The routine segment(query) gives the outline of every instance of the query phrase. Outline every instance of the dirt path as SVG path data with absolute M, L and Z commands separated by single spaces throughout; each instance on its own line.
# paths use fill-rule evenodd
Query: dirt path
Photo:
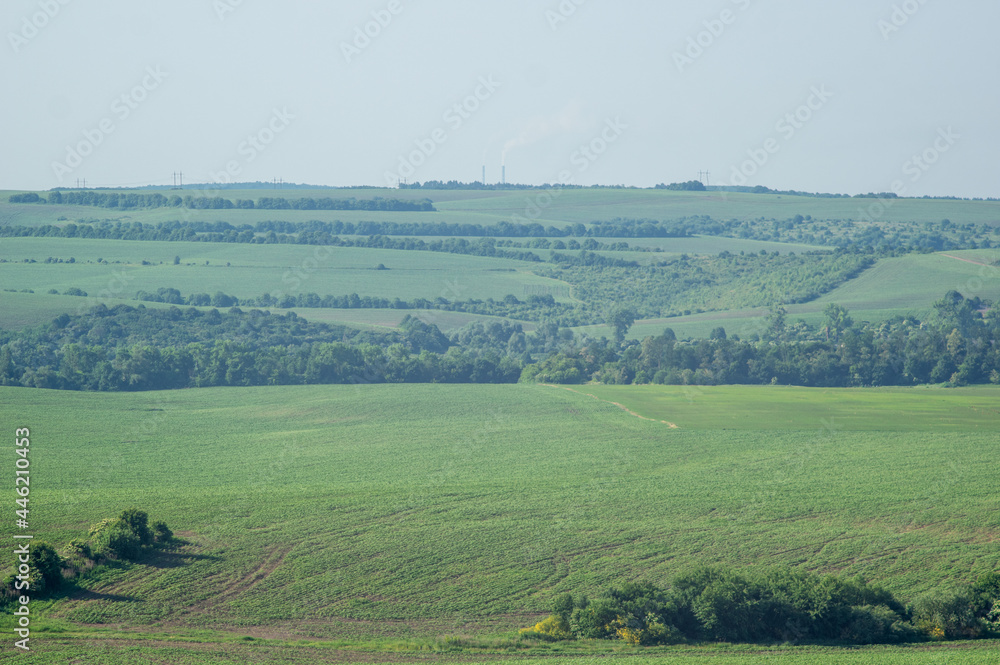
M 948 254 L 942 253 L 940 255 L 946 257 L 980 266 L 991 267 L 990 264 L 988 264 Z
M 646 417 L 639 414 L 620 403 L 602 399 L 592 394 L 573 389 L 566 386 L 562 386 L 551 384 L 541 384 L 550 387 L 559 388 L 582 395 L 587 396 L 599 401 L 613 405 L 621 409 L 627 413 L 637 418 L 648 421 L 661 423 L 666 425 L 672 429 L 679 429 L 678 425 L 668 421 L 655 419 Z

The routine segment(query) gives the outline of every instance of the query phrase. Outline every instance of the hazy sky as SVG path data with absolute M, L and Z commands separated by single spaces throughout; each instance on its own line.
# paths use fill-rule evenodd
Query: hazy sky
M 384 184 L 397 178 L 478 181 L 485 163 L 488 181 L 498 181 L 505 147 L 508 182 L 651 185 L 697 178 L 701 170 L 711 171 L 711 184 L 762 184 L 773 188 L 852 193 L 898 189 L 905 195 L 1000 196 L 996 159 L 1000 151 L 1000 93 L 995 72 L 1000 61 L 1000 4 L 993 0 L 848 0 L 817 2 L 782 0 L 641 1 L 611 0 L 384 0 L 345 2 L 306 0 L 102 0 L 4 0 L 0 15 L 3 88 L 0 187 L 44 189 L 86 178 L 89 186 L 170 184 L 174 172 L 183 170 L 185 183 L 281 179 L 327 185 Z

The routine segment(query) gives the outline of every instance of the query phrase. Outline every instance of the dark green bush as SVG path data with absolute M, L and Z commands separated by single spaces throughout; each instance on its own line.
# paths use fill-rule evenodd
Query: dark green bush
M 62 583 L 62 574 L 63 560 L 52 546 L 43 542 L 32 544 L 30 553 L 32 571 L 30 581 L 33 594 L 51 593 L 59 589 Z
M 97 554 L 109 558 L 127 560 L 135 560 L 140 557 L 142 550 L 142 541 L 138 535 L 121 522 L 117 522 L 102 530 L 95 539 L 94 549 Z
M 1000 600 L 1000 573 L 992 572 L 981 576 L 978 579 L 970 588 L 970 595 L 974 610 L 978 616 L 985 617 L 991 610 L 996 602 Z
M 154 534 L 148 525 L 148 517 L 147 513 L 136 508 L 132 508 L 123 511 L 118 519 L 121 524 L 137 538 L 142 546 L 148 546 L 153 544 L 154 540 Z
M 913 620 L 917 627 L 933 639 L 957 639 L 978 637 L 985 629 L 983 619 L 977 616 L 973 603 L 969 596 L 961 592 L 936 590 L 921 595 L 914 602 L 912 608 Z
M 612 636 L 609 626 L 617 617 L 616 603 L 610 599 L 600 599 L 590 603 L 585 608 L 576 608 L 572 613 L 570 623 L 572 631 L 579 637 L 593 639 L 604 639 Z
M 155 544 L 165 544 L 170 542 L 173 538 L 173 533 L 163 521 L 158 521 L 153 523 L 152 528 Z

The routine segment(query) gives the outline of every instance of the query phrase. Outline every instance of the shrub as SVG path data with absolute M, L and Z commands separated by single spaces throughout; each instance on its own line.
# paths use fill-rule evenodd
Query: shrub
M 618 616 L 609 626 L 617 637 L 630 644 L 644 646 L 670 644 L 676 644 L 684 641 L 684 636 L 674 626 L 662 624 L 657 617 L 647 617 L 645 621 L 633 615 L 627 616 Z
M 142 547 L 142 543 L 139 537 L 122 522 L 116 522 L 109 527 L 101 531 L 95 540 L 94 547 L 99 555 L 109 558 L 128 560 L 134 560 L 140 557 Z
M 604 639 L 612 636 L 610 624 L 618 618 L 614 602 L 608 599 L 600 599 L 589 604 L 585 607 L 575 609 L 571 616 L 570 626 L 573 632 L 580 637 L 591 639 Z
M 64 554 L 68 558 L 93 559 L 93 553 L 90 544 L 84 540 L 75 539 L 70 541 L 64 550 Z
M 63 563 L 62 559 L 53 547 L 43 542 L 34 544 L 31 548 L 31 564 L 32 570 L 30 580 L 32 590 L 36 593 L 49 593 L 58 589 L 63 581 L 62 573 Z
M 993 572 L 980 576 L 976 582 L 970 587 L 970 594 L 974 609 L 978 616 L 986 616 L 1000 599 L 1000 573 Z
M 556 597 L 553 603 L 553 614 L 562 618 L 568 622 L 573 611 L 575 603 L 572 595 L 567 592 Z
M 916 638 L 916 632 L 912 627 L 905 623 L 900 615 L 885 605 L 851 607 L 851 617 L 850 622 L 844 630 L 841 638 L 854 644 L 872 644 L 903 641 Z
M 912 613 L 914 622 L 919 629 L 934 639 L 947 639 L 970 638 L 979 636 L 985 626 L 983 621 L 977 616 L 969 597 L 954 591 L 931 591 L 920 596 L 913 602 Z
M 154 534 L 148 525 L 148 516 L 146 512 L 134 508 L 130 508 L 122 512 L 118 519 L 124 526 L 138 538 L 142 546 L 147 546 L 153 544 L 154 540 Z
M 163 521 L 158 521 L 152 524 L 152 529 L 154 536 L 154 542 L 157 544 L 165 544 L 170 542 L 173 538 L 173 533 Z
M 88 531 L 88 537 L 93 540 L 99 538 L 102 533 L 108 528 L 118 521 L 112 518 L 107 518 L 91 526 Z
M 527 629 L 523 629 L 518 633 L 523 636 L 528 633 L 535 633 L 547 636 L 551 641 L 572 639 L 573 637 L 569 622 L 563 617 L 558 615 L 551 615 L 538 623 L 533 628 Z
M 993 633 L 1000 633 L 1000 600 L 993 603 L 992 607 L 985 617 L 986 628 Z

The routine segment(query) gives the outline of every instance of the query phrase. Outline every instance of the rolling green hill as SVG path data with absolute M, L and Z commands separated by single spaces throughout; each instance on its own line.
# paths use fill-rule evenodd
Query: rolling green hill
M 503 635 L 541 618 L 554 594 L 565 591 L 595 593 L 609 583 L 643 578 L 663 584 L 679 571 L 700 563 L 727 563 L 739 568 L 775 564 L 869 578 L 904 596 L 972 579 L 1000 564 L 995 545 L 998 521 L 992 489 L 1000 389 L 822 390 L 758 388 L 647 388 L 512 386 L 359 386 L 197 390 L 117 395 L 0 388 L 0 420 L 32 429 L 32 523 L 38 536 L 61 546 L 86 532 L 87 526 L 134 504 L 168 523 L 186 544 L 142 563 L 117 565 L 81 581 L 81 590 L 43 607 L 44 621 L 101 642 L 101 627 L 122 627 L 146 638 L 202 631 L 200 639 L 214 643 L 236 634 L 268 639 L 339 639 L 342 646 L 373 639 L 423 640 L 446 634 Z
M 244 299 L 267 293 L 374 296 L 388 299 L 479 300 L 551 294 L 559 303 L 579 303 L 566 281 L 537 275 L 547 264 L 455 254 L 363 248 L 82 239 L 72 238 L 0 238 L 0 303 L 0 327 L 13 329 L 44 322 L 81 304 L 45 293 L 77 288 L 112 302 L 133 298 L 136 292 L 176 287 L 183 295 L 221 291 Z M 290 210 L 197 210 L 162 208 L 120 211 L 98 207 L 8 203 L 8 192 L 0 192 L 0 224 L 35 226 L 81 220 L 114 220 L 154 224 L 169 220 L 225 222 L 237 225 L 273 220 L 304 222 L 311 220 L 474 223 L 535 222 L 554 227 L 619 218 L 679 219 L 707 216 L 717 220 L 743 220 L 752 226 L 752 237 L 624 238 L 631 247 L 660 250 L 655 252 L 596 251 L 592 256 L 630 261 L 646 266 L 686 255 L 804 253 L 818 248 L 815 244 L 776 241 L 791 232 L 763 220 L 786 220 L 801 214 L 815 219 L 805 236 L 829 242 L 852 225 L 873 199 L 823 198 L 767 194 L 614 189 L 530 190 L 503 191 L 347 189 L 343 190 L 183 190 L 184 195 L 255 199 L 264 196 L 303 197 L 433 199 L 438 212 L 397 212 Z M 924 315 L 947 290 L 957 289 L 966 295 L 995 299 L 1000 293 L 992 264 L 997 258 L 996 250 L 951 250 L 934 255 L 880 256 L 876 266 L 808 303 L 788 305 L 790 317 L 819 325 L 824 307 L 831 302 L 847 306 L 858 320 L 879 321 L 898 314 Z M 685 316 L 639 320 L 630 332 L 634 340 L 672 327 L 680 336 L 705 336 L 720 324 L 732 332 L 753 330 L 766 302 L 802 296 L 789 287 L 762 288 L 759 276 L 732 283 L 729 277 L 713 275 L 722 287 L 696 283 L 703 278 L 696 267 L 664 279 L 688 284 L 646 316 L 693 312 Z M 921 228 L 943 229 L 941 219 L 951 219 L 950 228 L 1000 224 L 1000 204 L 993 201 L 897 199 L 871 223 L 890 237 L 905 223 L 911 233 Z M 398 317 L 392 312 L 299 310 L 302 316 L 359 326 L 392 325 Z M 550 249 L 528 249 L 528 238 L 514 240 L 544 261 L 549 261 Z M 593 335 L 611 335 L 609 326 L 591 325 L 576 328 Z M 593 302 L 587 304 L 597 312 L 625 302 Z M 564 325 L 599 322 L 592 313 Z M 472 311 L 453 321 L 471 321 L 484 312 Z M 41 264 L 48 256 L 76 263 Z M 973 231 L 958 230 L 953 235 L 968 238 Z M 380 263 L 390 270 L 374 271 Z
M 812 302 L 787 306 L 789 320 L 801 319 L 813 326 L 821 326 L 824 319 L 823 309 L 832 302 L 848 308 L 855 320 L 877 322 L 896 316 L 912 316 L 923 318 L 930 314 L 932 304 L 948 291 L 955 289 L 967 297 L 978 297 L 994 301 L 1000 299 L 1000 269 L 995 264 L 1000 258 L 999 250 L 958 250 L 927 255 L 915 254 L 882 259 L 872 268 Z M 629 330 L 629 338 L 637 339 L 660 334 L 668 326 L 681 338 L 707 337 L 714 328 L 722 326 L 731 334 L 735 333 L 745 337 L 759 331 L 761 323 L 768 311 L 763 308 L 743 310 L 734 309 L 667 318 L 640 320 Z M 611 326 L 583 326 L 576 329 L 594 336 L 611 336 Z
M 191 242 L 146 242 L 75 239 L 7 238 L 0 245 L 0 280 L 5 289 L 31 289 L 40 294 L 52 288 L 62 292 L 74 286 L 94 295 L 110 288 L 113 295 L 134 296 L 137 290 L 155 291 L 160 287 L 178 288 L 184 294 L 221 291 L 240 297 L 254 297 L 271 292 L 373 295 L 404 298 L 501 298 L 511 292 L 523 296 L 527 287 L 564 287 L 563 283 L 528 273 L 529 263 L 499 259 L 429 252 L 290 245 L 273 246 Z M 76 259 L 74 263 L 45 264 L 45 257 Z M 173 265 L 174 255 L 181 257 L 180 265 Z M 374 270 L 381 263 L 389 270 Z M 35 259 L 35 263 L 24 263 L 24 259 Z
M 845 649 L 818 645 L 689 645 L 647 651 L 585 641 L 547 645 L 518 641 L 515 631 L 544 617 L 559 592 L 598 594 L 610 584 L 643 579 L 665 586 L 678 573 L 704 563 L 746 568 L 777 565 L 872 580 L 908 600 L 927 590 L 955 587 L 998 567 L 995 473 L 1000 388 L 818 389 L 764 387 L 365 384 L 199 389 L 118 394 L 0 387 L 0 422 L 32 429 L 31 523 L 36 535 L 62 548 L 97 522 L 133 505 L 170 524 L 181 544 L 138 563 L 116 562 L 87 574 L 63 597 L 33 603 L 37 662 L 281 662 L 496 661 L 516 656 L 541 664 L 563 655 L 583 661 L 613 656 L 662 665 L 708 658 L 714 663 L 987 663 L 998 642 Z M 789 319 L 821 326 L 828 303 L 845 305 L 855 321 L 882 321 L 899 314 L 926 317 L 947 291 L 1000 300 L 1000 250 L 990 249 L 988 227 L 1000 227 L 1000 202 L 899 199 L 871 222 L 854 223 L 873 200 L 614 189 L 484 191 L 360 190 L 209 191 L 224 198 L 297 197 L 432 199 L 437 212 L 152 209 L 124 211 L 82 206 L 10 204 L 0 191 L 0 226 L 98 221 L 161 222 L 365 221 L 494 224 L 534 222 L 558 228 L 619 218 L 692 219 L 712 230 L 692 237 L 594 237 L 656 252 L 560 250 L 567 262 L 554 264 L 545 237 L 497 238 L 500 248 L 534 252 L 541 262 L 443 252 L 283 243 L 185 242 L 0 236 L 0 328 L 14 332 L 99 303 L 136 305 L 135 292 L 165 289 L 249 298 L 276 293 L 427 299 L 416 309 L 291 308 L 302 319 L 385 331 L 411 314 L 454 334 L 469 324 L 514 321 L 530 333 L 535 363 L 569 340 L 550 324 L 558 315 L 599 324 L 620 306 L 643 306 L 662 317 L 636 321 L 627 337 L 637 340 L 672 327 L 680 338 L 708 336 L 716 326 L 747 338 L 759 330 L 768 305 L 784 301 Z M 521 359 L 527 347 L 507 328 L 497 326 L 499 354 Z M 966 248 L 935 251 L 896 242 L 903 232 Z M 590 335 L 613 337 L 611 326 L 564 323 Z M 431 309 L 441 298 L 471 311 Z M 638 267 L 607 265 L 608 258 L 638 262 Z M 13 617 L 3 614 L 0 631 L 10 633 Z
M 407 200 L 432 199 L 438 212 L 420 213 L 395 213 L 359 211 L 231 210 L 193 210 L 184 212 L 169 208 L 123 211 L 81 206 L 55 206 L 7 203 L 11 191 L 0 191 L 0 224 L 54 224 L 61 215 L 69 220 L 92 218 L 126 219 L 155 222 L 180 219 L 253 223 L 266 220 L 307 221 L 311 219 L 351 221 L 368 220 L 493 223 L 516 218 L 558 227 L 570 223 L 586 223 L 618 217 L 669 219 L 707 215 L 717 219 L 791 218 L 798 215 L 831 220 L 863 219 L 876 200 L 860 198 L 822 198 L 786 195 L 629 189 L 563 189 L 554 197 L 542 190 L 512 190 L 490 191 L 446 190 L 342 189 L 338 190 L 223 190 L 206 192 L 208 196 L 219 196 L 233 200 L 281 196 L 289 199 L 326 197 L 367 199 L 379 197 Z M 909 221 L 935 224 L 946 218 L 957 224 L 973 223 L 1000 226 L 1000 202 L 935 199 L 898 199 L 873 218 L 886 223 Z M 199 196 L 197 189 L 172 193 Z M 123 193 L 139 190 L 114 190 Z

